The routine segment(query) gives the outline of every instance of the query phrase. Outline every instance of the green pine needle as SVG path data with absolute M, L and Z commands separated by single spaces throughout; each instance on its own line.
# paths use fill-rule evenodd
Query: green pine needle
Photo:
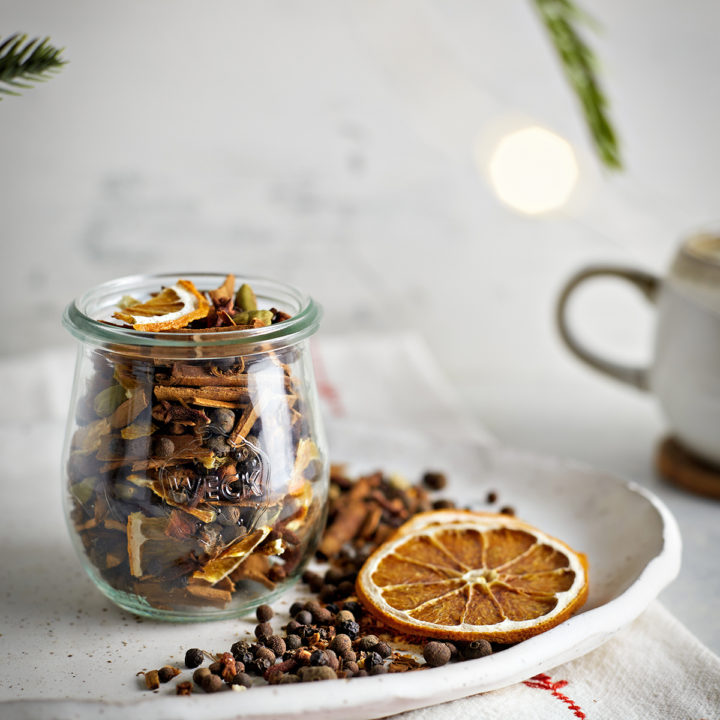
M 588 25 L 589 18 L 569 0 L 534 0 L 535 4 L 548 32 L 562 63 L 566 76 L 579 101 L 597 153 L 606 167 L 615 170 L 622 168 L 622 164 L 617 137 L 608 114 L 608 103 L 600 87 L 596 74 L 596 61 L 593 53 L 576 30 L 576 24 L 583 22 Z
M 28 40 L 28 35 L 16 33 L 0 43 L 0 101 L 3 94 L 16 96 L 21 94 L 12 88 L 23 89 L 29 89 L 33 87 L 32 83 L 42 82 L 48 79 L 62 68 L 66 61 L 61 58 L 62 49 L 56 48 L 49 44 L 49 38 Z

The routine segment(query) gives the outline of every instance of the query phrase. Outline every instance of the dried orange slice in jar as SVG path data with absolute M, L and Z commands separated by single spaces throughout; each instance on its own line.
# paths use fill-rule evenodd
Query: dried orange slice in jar
M 566 619 L 586 601 L 588 590 L 588 568 L 586 556 L 576 552 L 564 543 L 511 516 L 450 510 L 424 513 L 414 517 L 367 559 L 358 576 L 356 590 L 363 605 L 384 624 L 406 634 L 466 641 L 482 639 L 503 643 L 517 642 L 552 628 Z
M 207 316 L 211 307 L 206 299 L 197 289 L 191 281 L 180 279 L 175 285 L 163 288 L 163 290 L 145 302 L 127 305 L 121 310 L 113 313 L 113 317 L 122 321 L 138 330 L 149 332 L 169 331 L 183 328 L 193 321 Z

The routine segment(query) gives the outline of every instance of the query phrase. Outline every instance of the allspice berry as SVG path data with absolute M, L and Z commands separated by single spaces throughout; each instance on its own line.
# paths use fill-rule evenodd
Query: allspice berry
M 472 641 L 468 643 L 463 647 L 461 652 L 464 659 L 476 659 L 492 654 L 492 645 L 486 640 L 479 640 L 477 641 Z
M 201 667 L 196 670 L 193 674 L 193 679 L 195 683 L 202 687 L 203 680 L 212 674 L 208 667 Z
M 264 604 L 257 607 L 256 612 L 256 616 L 259 623 L 265 623 L 270 621 L 274 617 L 274 612 L 271 606 L 267 604 Z
M 337 677 L 336 672 L 326 665 L 321 666 L 306 666 L 299 669 L 298 674 L 301 682 L 312 682 L 338 678 Z
M 344 634 L 337 634 L 329 644 L 329 648 L 339 655 L 342 655 L 352 649 L 352 642 L 349 636 Z
M 203 679 L 201 687 L 207 693 L 212 693 L 217 692 L 223 688 L 225 683 L 223 682 L 222 678 L 217 675 L 211 674 Z
M 423 650 L 423 656 L 427 664 L 431 667 L 438 667 L 446 664 L 450 661 L 451 655 L 450 649 L 442 642 L 431 641 L 426 644 Z

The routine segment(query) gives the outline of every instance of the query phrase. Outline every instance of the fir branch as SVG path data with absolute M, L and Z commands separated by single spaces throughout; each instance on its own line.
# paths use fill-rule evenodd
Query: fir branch
M 49 38 L 28 40 L 28 35 L 16 33 L 0 43 L 0 101 L 3 94 L 16 96 L 21 94 L 12 88 L 29 89 L 33 87 L 32 83 L 42 82 L 50 78 L 52 74 L 58 72 L 66 62 L 61 56 L 63 49 L 54 48 L 49 42 Z
M 580 23 L 588 24 L 590 18 L 574 5 L 573 0 L 534 0 L 537 9 L 544 23 L 561 61 L 566 76 L 580 104 L 597 153 L 605 166 L 611 169 L 620 169 L 622 165 L 618 141 L 609 116 L 607 99 L 603 93 L 596 75 L 596 62 L 594 54 L 579 34 L 575 26 Z

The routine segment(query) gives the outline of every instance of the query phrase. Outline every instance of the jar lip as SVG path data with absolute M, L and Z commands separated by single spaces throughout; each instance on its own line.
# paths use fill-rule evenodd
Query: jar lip
M 223 281 L 228 273 L 204 272 L 140 274 L 118 278 L 95 286 L 68 304 L 63 315 L 63 323 L 70 333 L 82 342 L 110 343 L 133 346 L 176 347 L 251 345 L 261 343 L 276 347 L 294 344 L 312 335 L 317 331 L 322 313 L 321 307 L 310 297 L 291 285 L 265 277 L 235 274 L 237 280 L 250 284 L 259 299 L 271 302 L 275 306 L 283 305 L 292 312 L 289 319 L 270 326 L 217 332 L 199 330 L 193 333 L 161 332 L 150 332 L 109 324 L 98 319 L 98 309 L 106 311 L 116 306 L 121 297 L 146 286 L 159 290 L 162 285 L 172 285 L 179 279 L 188 279 L 201 286 L 218 287 Z

